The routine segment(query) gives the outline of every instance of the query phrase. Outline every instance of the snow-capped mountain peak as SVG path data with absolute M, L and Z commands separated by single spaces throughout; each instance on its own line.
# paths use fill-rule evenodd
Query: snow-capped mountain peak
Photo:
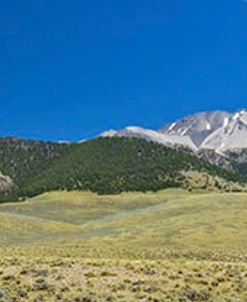
M 120 131 L 111 130 L 104 133 L 100 136 L 107 137 L 117 136 L 142 138 L 148 141 L 152 141 L 169 146 L 180 145 L 188 147 L 194 151 L 205 149 L 213 150 L 221 154 L 229 150 L 240 149 L 247 148 L 247 110 L 241 109 L 234 113 L 230 113 L 223 111 L 200 112 L 173 122 L 164 126 L 158 131 L 146 129 L 135 126 L 130 126 Z
M 231 116 L 223 126 L 219 128 L 207 137 L 201 145 L 200 148 L 203 149 L 211 149 L 222 152 L 228 150 L 240 149 L 247 148 L 247 110 L 241 110 L 231 115 Z
M 226 112 L 222 111 L 213 111 L 209 112 L 204 112 L 193 114 L 195 115 L 188 116 L 177 121 L 162 127 L 159 131 L 164 134 L 173 135 L 188 135 L 196 146 L 199 148 L 203 141 L 212 133 L 224 124 L 228 123 L 228 119 L 230 118 L 230 114 Z M 171 124 L 173 126 L 171 129 Z

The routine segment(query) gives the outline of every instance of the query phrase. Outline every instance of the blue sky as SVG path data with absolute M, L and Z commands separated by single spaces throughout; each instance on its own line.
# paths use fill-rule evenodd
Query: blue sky
M 155 129 L 173 120 L 198 111 L 220 109 L 232 111 L 247 106 L 247 2 L 235 0 L 117 0 L 0 0 L 0 135 L 13 135 L 50 140 L 77 140 L 93 136 L 110 128 L 120 128 L 130 125 L 138 125 Z

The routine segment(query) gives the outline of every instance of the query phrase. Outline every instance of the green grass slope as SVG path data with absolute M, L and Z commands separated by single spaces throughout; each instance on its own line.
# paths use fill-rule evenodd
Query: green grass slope
M 96 302 L 110 301 L 129 302 L 141 301 L 166 302 L 182 301 L 187 302 L 195 301 L 226 302 L 246 302 L 247 288 L 246 282 L 247 260 L 246 224 L 247 206 L 247 193 L 192 193 L 179 189 L 169 189 L 154 193 L 125 193 L 118 195 L 99 195 L 87 192 L 54 192 L 46 193 L 21 203 L 0 204 L 0 301 L 16 301 L 25 302 L 50 301 L 77 302 L 81 301 Z
M 118 195 L 99 196 L 93 193 L 67 192 L 56 192 L 46 193 L 22 203 L 10 204 L 4 204 L 0 206 L 0 224 L 1 236 L 0 240 L 1 246 L 6 245 L 27 244 L 38 245 L 42 242 L 52 245 L 56 244 L 92 247 L 92 253 L 99 248 L 106 249 L 110 247 L 116 250 L 147 250 L 159 251 L 159 249 L 198 250 L 204 250 L 211 251 L 216 250 L 237 251 L 247 250 L 247 243 L 245 239 L 247 235 L 246 221 L 247 209 L 247 193 L 189 193 L 183 190 L 171 189 L 153 193 L 126 193 Z

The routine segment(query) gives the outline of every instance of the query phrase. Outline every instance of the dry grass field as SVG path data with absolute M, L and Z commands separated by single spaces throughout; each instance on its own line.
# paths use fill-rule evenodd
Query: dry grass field
M 125 193 L 120 195 L 100 196 L 86 192 L 57 192 L 47 193 L 22 203 L 4 204 L 0 206 L 0 302 L 73 301 L 77 302 L 118 301 L 124 302 L 137 301 L 169 302 L 178 301 L 227 301 L 232 302 L 247 301 L 247 193 L 191 193 L 181 190 L 165 190 L 157 193 Z

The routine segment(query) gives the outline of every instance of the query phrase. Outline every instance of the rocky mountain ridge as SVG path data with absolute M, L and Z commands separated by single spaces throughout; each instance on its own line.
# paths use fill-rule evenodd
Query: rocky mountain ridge
M 88 190 L 102 194 L 109 194 L 127 191 L 144 191 L 151 190 L 155 191 L 170 187 L 182 187 L 190 190 L 197 189 L 229 191 L 247 191 L 247 110 L 240 110 L 235 113 L 229 113 L 222 111 L 214 111 L 195 114 L 169 124 L 156 131 L 132 126 L 119 131 L 110 130 L 93 139 L 75 143 L 55 143 L 33 140 L 28 140 L 11 137 L 0 138 L 0 201 L 20 200 L 52 190 Z
M 241 150 L 247 148 L 247 111 L 243 109 L 234 113 L 230 113 L 223 111 L 218 111 L 202 112 L 189 116 L 168 124 L 163 127 L 158 131 L 146 129 L 139 127 L 135 127 L 131 126 L 119 131 L 111 130 L 103 133 L 101 136 L 106 137 L 111 137 L 115 136 L 124 137 L 134 137 L 156 142 L 169 146 L 174 145 L 181 145 L 189 148 L 195 152 L 198 152 L 202 150 L 212 150 L 219 154 L 224 155 L 229 151 Z

